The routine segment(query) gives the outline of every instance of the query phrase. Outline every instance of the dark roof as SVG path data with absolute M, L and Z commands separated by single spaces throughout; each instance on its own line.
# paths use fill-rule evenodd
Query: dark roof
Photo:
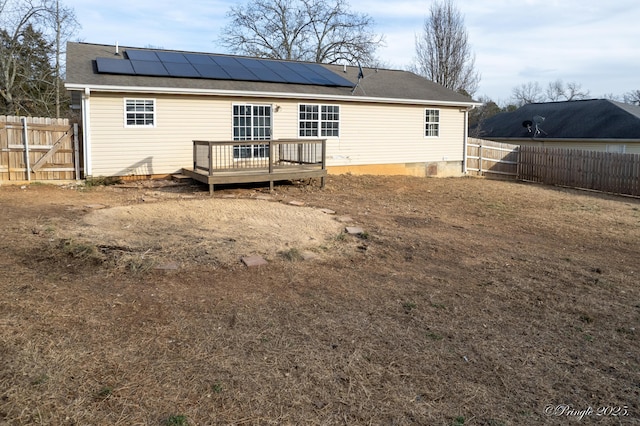
M 513 112 L 498 114 L 482 122 L 479 127 L 478 137 L 489 139 L 511 138 L 516 139 L 532 138 L 547 139 L 640 139 L 640 107 L 604 99 L 527 104 Z M 530 132 L 523 124 L 528 121 L 532 123 Z M 536 120 L 540 131 L 536 134 Z M 543 121 L 537 117 L 544 117 Z
M 268 82 L 158 76 L 124 75 L 101 73 L 97 71 L 96 58 L 120 58 L 125 61 L 124 54 L 115 55 L 117 46 L 70 42 L 67 46 L 66 77 L 67 88 L 71 90 L 80 90 L 85 87 L 97 90 L 109 87 L 132 88 L 150 88 L 174 90 L 249 92 L 253 93 L 258 92 L 293 95 L 316 95 L 373 99 L 378 98 L 402 101 L 432 102 L 459 105 L 467 105 L 475 103 L 472 99 L 408 71 L 367 68 L 363 68 L 364 77 L 354 92 L 352 87 L 336 87 L 302 84 Z M 322 64 L 323 67 L 352 82 L 354 88 L 358 81 L 359 67 L 346 66 L 346 73 L 343 66 Z M 145 48 L 119 47 L 119 53 L 130 49 L 142 52 Z M 196 52 L 178 52 L 187 54 Z M 160 49 L 146 49 L 157 51 Z

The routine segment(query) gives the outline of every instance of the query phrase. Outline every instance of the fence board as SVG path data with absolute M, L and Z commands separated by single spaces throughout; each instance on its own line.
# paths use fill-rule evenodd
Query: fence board
M 467 170 L 478 175 L 487 176 L 498 176 L 504 178 L 516 178 L 518 167 L 518 146 L 473 138 L 469 138 L 467 146 Z
M 37 180 L 67 180 L 76 179 L 78 168 L 75 164 L 73 126 L 69 124 L 69 120 L 41 117 L 26 117 L 27 130 L 26 135 L 28 144 L 28 163 L 26 156 L 26 148 L 21 117 L 9 116 L 0 116 L 0 180 L 16 180 L 20 181 L 32 179 Z
M 518 179 L 537 182 L 546 184 L 588 189 L 611 193 L 640 196 L 640 154 L 627 154 L 571 149 L 525 146 L 520 146 L 520 163 Z

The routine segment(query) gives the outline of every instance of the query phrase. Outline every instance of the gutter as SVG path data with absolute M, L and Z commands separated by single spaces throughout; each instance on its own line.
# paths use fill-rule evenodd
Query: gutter
M 355 97 L 351 95 L 333 95 L 298 93 L 268 92 L 225 90 L 199 89 L 133 86 L 92 85 L 69 83 L 65 83 L 65 89 L 73 91 L 83 91 L 88 88 L 93 92 L 122 93 L 138 93 L 196 95 L 235 97 L 266 98 L 291 99 L 316 100 L 324 100 L 363 103 L 373 103 L 419 105 L 440 106 L 461 107 L 471 109 L 483 104 L 476 102 L 462 102 L 393 98 L 369 97 Z
M 516 138 L 510 137 L 506 138 L 492 137 L 482 137 L 481 135 L 480 139 L 485 139 L 497 142 L 511 143 L 516 145 L 525 142 L 558 142 L 581 143 L 614 143 L 618 144 L 623 143 L 640 143 L 640 139 L 627 139 L 605 138 L 600 139 L 598 138 Z

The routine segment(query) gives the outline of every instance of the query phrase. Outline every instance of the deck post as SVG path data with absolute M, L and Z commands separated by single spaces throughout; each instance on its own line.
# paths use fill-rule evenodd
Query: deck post
M 270 192 L 273 192 L 274 188 L 273 175 L 273 164 L 274 160 L 273 147 L 272 140 L 269 140 L 269 167 L 270 187 Z
M 213 196 L 214 192 L 214 184 L 210 183 L 209 186 L 209 195 L 212 196 Z

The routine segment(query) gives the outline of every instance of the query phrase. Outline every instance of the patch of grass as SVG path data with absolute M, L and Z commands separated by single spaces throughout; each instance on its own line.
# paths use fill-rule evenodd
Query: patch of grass
M 455 418 L 452 423 L 451 426 L 461 426 L 465 424 L 465 420 L 464 416 L 459 416 Z
M 44 383 L 48 382 L 49 378 L 46 374 L 42 374 L 38 376 L 33 380 L 32 379 L 31 384 L 35 386 L 38 385 L 44 384 Z
M 287 260 L 293 262 L 303 260 L 303 257 L 300 251 L 296 248 L 292 248 L 286 251 L 282 252 L 281 253 L 282 257 Z
M 443 339 L 443 336 L 439 334 L 431 332 L 426 333 L 426 335 L 427 338 L 434 341 L 438 341 Z
M 71 239 L 64 239 L 60 241 L 60 247 L 63 251 L 65 253 L 73 258 L 85 260 L 91 260 L 97 264 L 101 263 L 104 259 L 103 255 L 96 247 L 96 246 L 90 243 L 79 241 L 75 241 Z
M 341 233 L 336 236 L 336 240 L 339 241 L 345 241 L 346 237 L 346 233 L 343 232 Z
M 408 313 L 415 309 L 416 309 L 417 305 L 415 303 L 411 302 L 404 302 L 402 306 L 406 313 Z
M 125 262 L 126 268 L 129 272 L 134 273 L 142 273 L 148 271 L 153 265 L 153 261 L 149 258 L 143 256 L 139 257 L 134 257 L 129 259 Z
M 439 309 L 446 309 L 446 305 L 445 305 L 441 303 L 431 303 L 431 307 Z
M 96 393 L 96 397 L 99 399 L 105 399 L 112 395 L 113 391 L 113 388 L 109 386 L 104 386 Z
M 594 322 L 594 320 L 593 318 L 586 314 L 582 314 L 579 318 L 580 321 L 586 324 L 590 324 Z
M 594 337 L 592 335 L 586 334 L 585 333 L 584 338 L 585 340 L 589 342 L 593 342 L 594 341 Z
M 89 188 L 101 186 L 107 186 L 114 185 L 122 183 L 121 178 L 117 177 L 106 177 L 101 176 L 97 177 L 90 177 L 85 180 L 85 188 Z
M 215 393 L 219 394 L 220 393 L 223 391 L 223 387 L 221 382 L 216 382 L 211 386 L 211 390 Z
M 164 421 L 164 425 L 169 426 L 183 426 L 188 425 L 188 420 L 186 416 L 182 415 L 171 415 Z

